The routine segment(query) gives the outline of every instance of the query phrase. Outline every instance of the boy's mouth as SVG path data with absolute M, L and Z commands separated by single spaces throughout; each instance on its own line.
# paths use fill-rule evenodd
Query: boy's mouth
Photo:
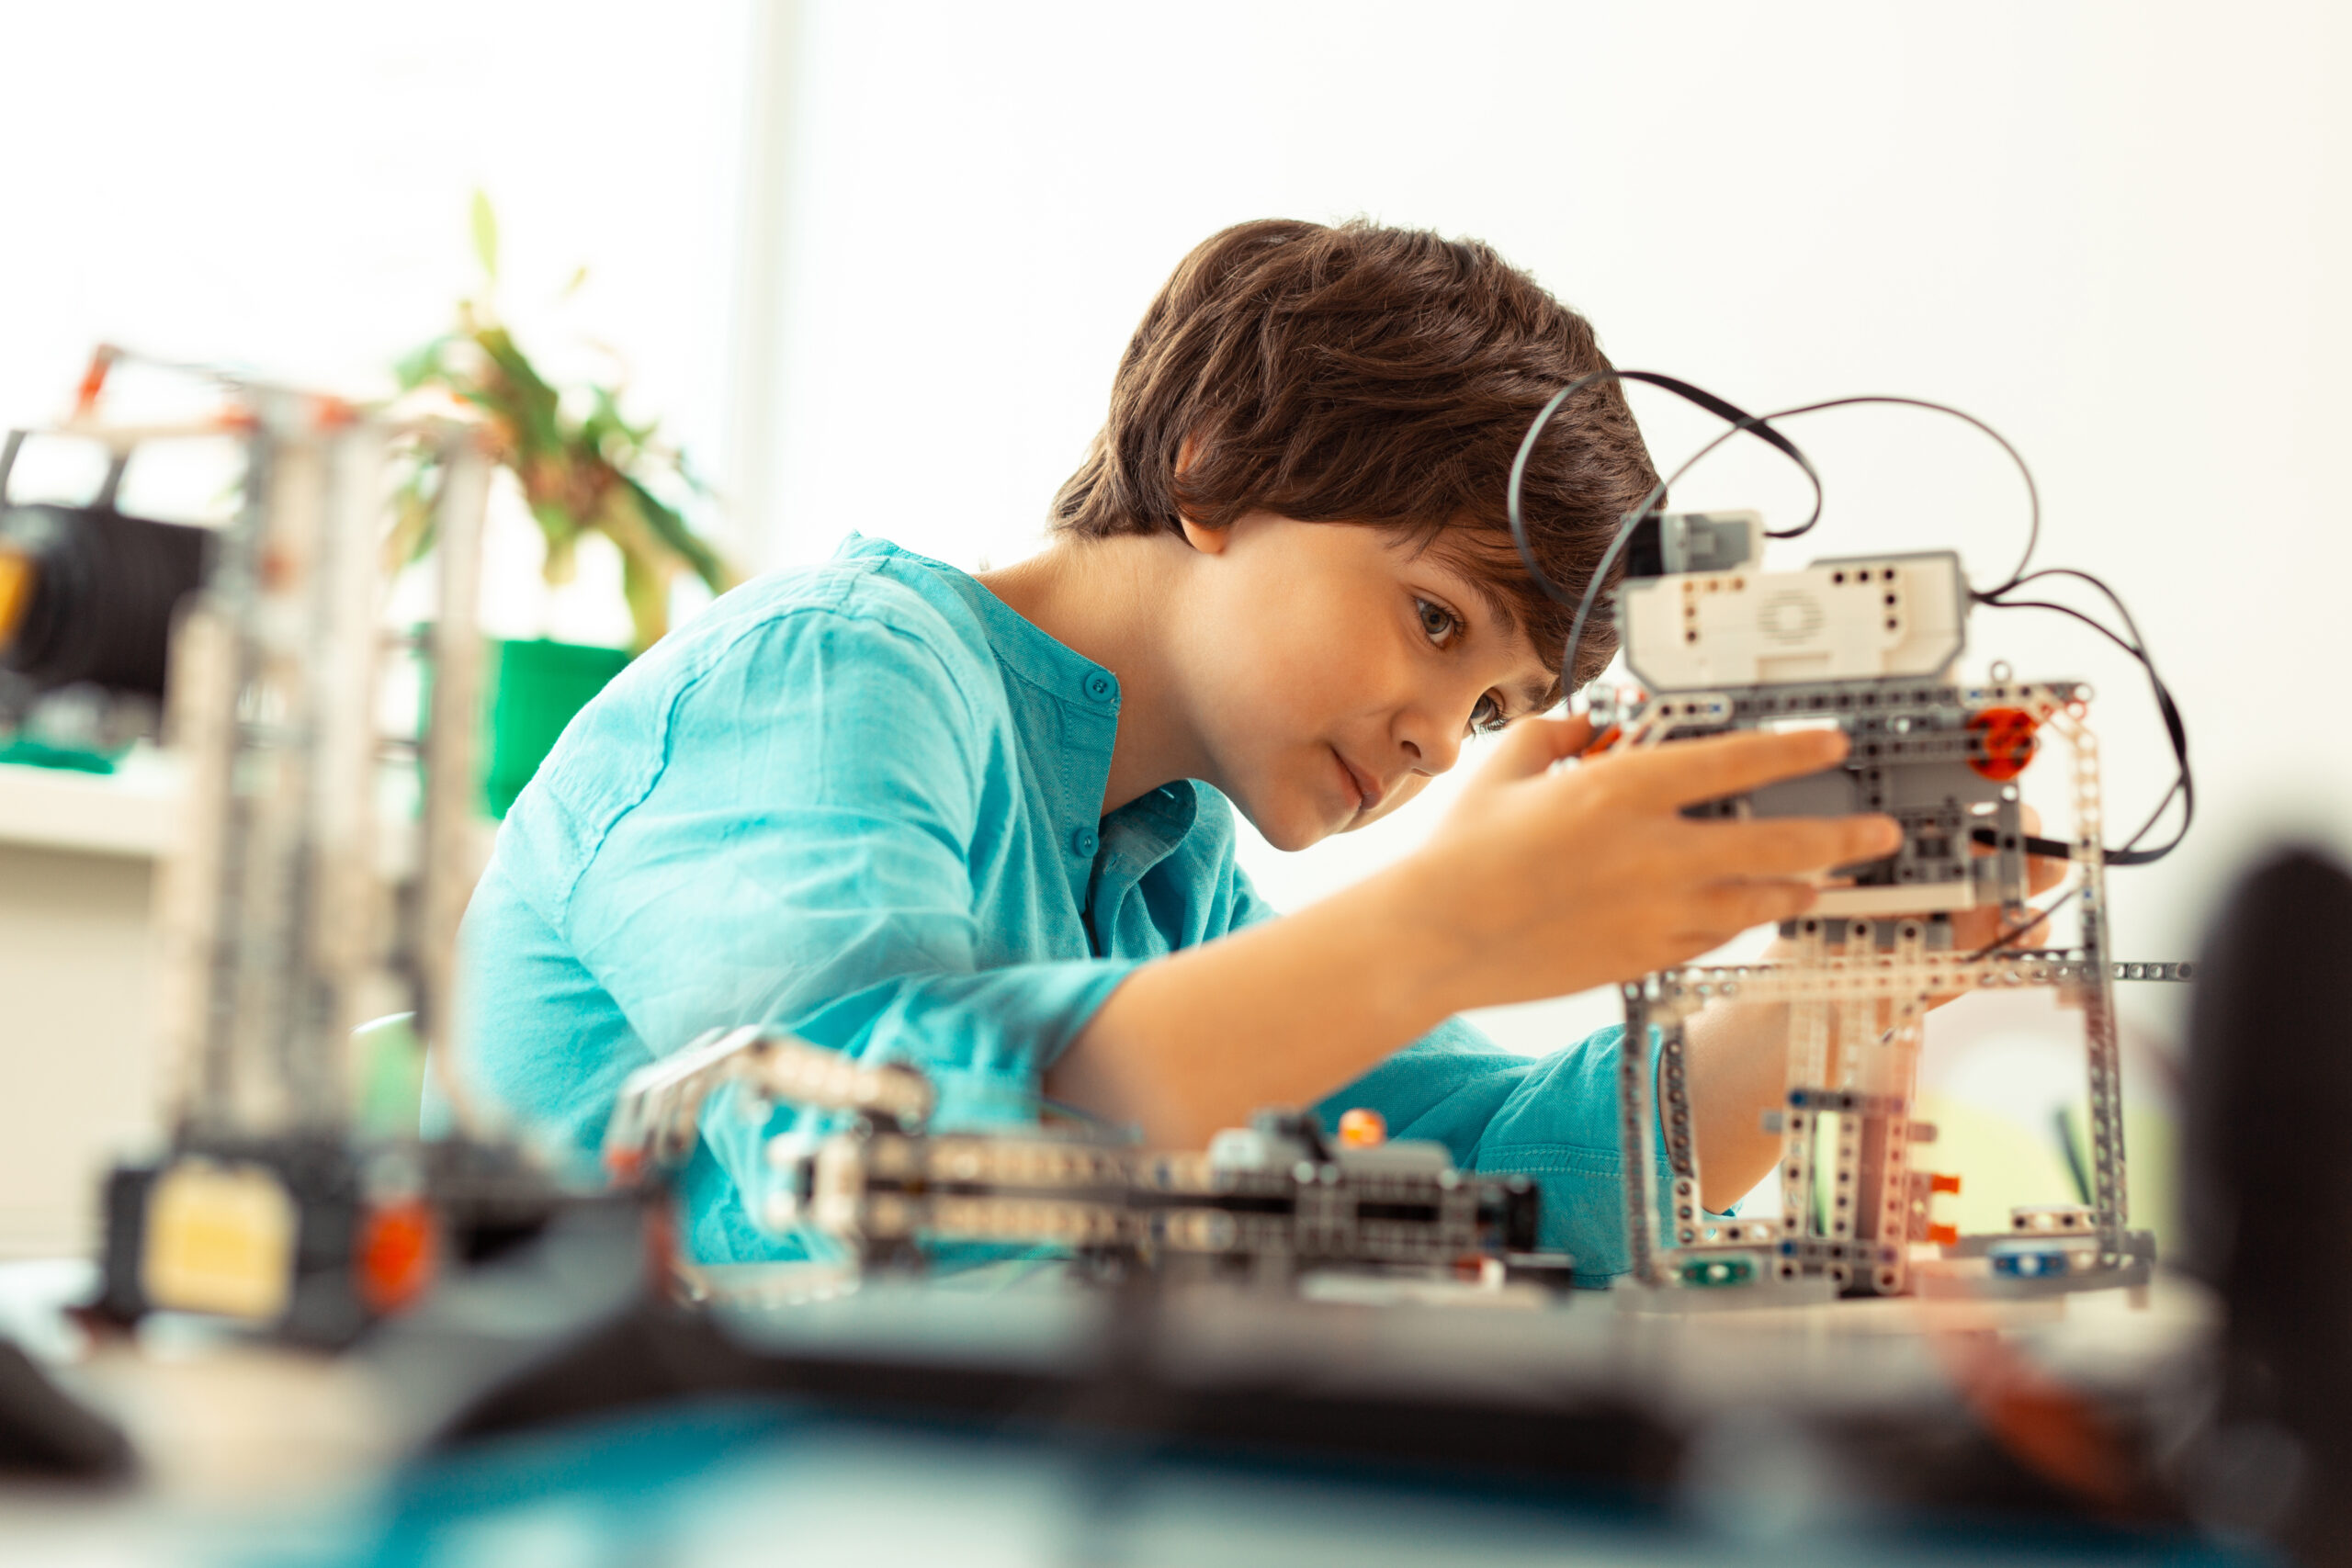
M 1359 815 L 1367 815 L 1376 809 L 1385 792 L 1380 785 L 1359 769 L 1336 749 L 1331 751 L 1359 798 Z

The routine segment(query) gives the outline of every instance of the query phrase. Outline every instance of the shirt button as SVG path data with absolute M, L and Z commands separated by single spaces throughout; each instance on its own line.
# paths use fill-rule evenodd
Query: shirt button
M 1079 857 L 1091 860 L 1100 847 L 1099 836 L 1093 829 L 1080 828 L 1073 832 L 1070 839 L 1071 851 Z
M 1084 683 L 1084 690 L 1089 696 L 1098 701 L 1108 700 L 1113 691 L 1113 680 L 1106 674 L 1099 671 L 1088 676 Z

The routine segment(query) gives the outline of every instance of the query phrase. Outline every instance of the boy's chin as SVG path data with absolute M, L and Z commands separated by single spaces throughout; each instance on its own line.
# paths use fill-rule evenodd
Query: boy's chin
M 1335 824 L 1323 818 L 1311 803 L 1295 800 L 1268 803 L 1236 801 L 1236 807 L 1272 847 L 1282 852 L 1297 852 L 1345 829 L 1345 824 Z

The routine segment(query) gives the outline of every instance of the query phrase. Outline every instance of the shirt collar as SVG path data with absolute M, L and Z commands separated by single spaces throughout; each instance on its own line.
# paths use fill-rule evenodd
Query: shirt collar
M 1115 716 L 1119 704 L 1118 682 L 1111 671 L 1064 645 L 1013 611 L 976 578 L 951 565 L 906 549 L 888 540 L 851 533 L 838 550 L 837 558 L 875 558 L 920 571 L 895 570 L 892 575 L 917 587 L 935 585 L 948 590 L 978 617 L 997 657 L 1013 671 L 1041 690 L 1090 711 Z
M 1146 825 L 1145 840 L 1159 842 L 1148 861 L 1162 858 L 1191 827 L 1196 806 L 1189 783 L 1148 793 L 1104 820 L 1101 814 L 1122 694 L 1114 673 L 1069 649 L 1013 611 L 969 573 L 880 539 L 852 533 L 842 543 L 835 558 L 874 558 L 896 580 L 937 603 L 944 596 L 975 618 L 997 660 L 1013 678 L 1007 692 L 1036 776 L 1044 783 L 1056 823 L 1065 839 L 1120 820 Z

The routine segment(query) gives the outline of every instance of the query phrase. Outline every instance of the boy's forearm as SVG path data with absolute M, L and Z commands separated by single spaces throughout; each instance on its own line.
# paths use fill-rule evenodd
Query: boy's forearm
M 1783 1099 L 1789 1010 L 1783 1003 L 1729 1003 L 1718 1001 L 1690 1017 L 1684 1030 L 1690 1069 L 1692 1128 L 1702 1179 L 1701 1201 L 1706 1208 L 1720 1213 L 1750 1191 L 1777 1164 L 1781 1147 L 1779 1136 L 1764 1130 L 1761 1113 Z
M 1458 1010 L 1458 977 L 1466 966 L 1459 938 L 1430 916 L 1419 868 L 1409 861 L 1306 909 L 1145 964 L 1122 983 L 1046 1077 L 1049 1096 L 1114 1120 L 1139 1124 L 1148 1141 L 1161 1146 L 1198 1147 L 1221 1128 L 1240 1125 L 1257 1107 L 1307 1104 L 1360 1076 Z

